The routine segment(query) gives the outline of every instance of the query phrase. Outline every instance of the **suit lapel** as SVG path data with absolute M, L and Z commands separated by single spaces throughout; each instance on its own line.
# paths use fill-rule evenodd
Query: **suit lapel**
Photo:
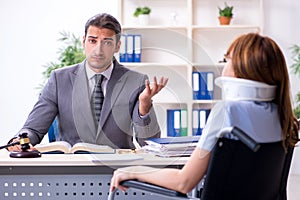
M 79 64 L 78 71 L 76 72 L 71 74 L 71 80 L 73 80 L 73 91 L 72 98 L 73 102 L 72 106 L 74 121 L 80 138 L 84 139 L 85 142 L 94 142 L 95 140 L 96 126 L 91 110 L 90 97 L 88 87 L 88 83 L 86 75 L 85 66 L 85 62 L 83 62 Z

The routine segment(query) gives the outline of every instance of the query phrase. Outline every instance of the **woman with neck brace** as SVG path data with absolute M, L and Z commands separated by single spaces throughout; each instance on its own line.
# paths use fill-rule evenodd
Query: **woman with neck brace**
M 141 166 L 122 168 L 115 171 L 111 181 L 111 192 L 116 188 L 123 190 L 127 189 L 119 184 L 122 180 L 135 179 L 155 184 L 184 193 L 191 191 L 204 176 L 207 169 L 210 156 L 210 152 L 213 148 L 217 140 L 216 136 L 222 128 L 237 126 L 250 136 L 260 143 L 283 141 L 283 147 L 294 146 L 299 140 L 298 132 L 299 130 L 299 124 L 293 113 L 291 104 L 289 78 L 286 63 L 282 52 L 276 43 L 268 37 L 264 37 L 254 33 L 250 33 L 241 36 L 234 40 L 227 51 L 227 62 L 224 67 L 222 77 L 216 78 L 216 84 L 222 88 L 223 100 L 215 105 L 211 111 L 197 146 L 188 161 L 182 169 L 172 169 L 168 168 L 160 169 Z

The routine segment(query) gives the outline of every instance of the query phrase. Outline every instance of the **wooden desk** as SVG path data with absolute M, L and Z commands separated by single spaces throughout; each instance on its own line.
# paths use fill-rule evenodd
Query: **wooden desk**
M 0 199 L 12 199 L 16 200 L 21 199 L 53 199 L 57 200 L 64 199 L 103 199 L 107 199 L 112 172 L 116 169 L 120 167 L 135 165 L 144 165 L 162 168 L 166 167 L 181 168 L 187 160 L 187 157 L 177 158 L 160 158 L 149 154 L 141 153 L 133 153 L 128 151 L 122 154 L 118 150 L 118 154 L 43 154 L 41 158 L 11 158 L 6 150 L 0 150 Z M 117 199 L 127 200 L 144 199 L 151 199 L 151 195 L 137 191 L 131 190 L 125 193 L 119 192 Z

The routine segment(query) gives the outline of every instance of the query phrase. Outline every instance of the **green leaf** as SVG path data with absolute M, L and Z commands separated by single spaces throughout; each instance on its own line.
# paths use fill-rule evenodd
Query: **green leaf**
M 290 67 L 295 75 L 298 75 L 300 78 L 300 46 L 296 44 L 289 48 L 291 51 L 292 55 L 292 59 L 293 63 Z M 296 96 L 296 104 L 293 111 L 294 111 L 294 113 L 299 120 L 300 116 L 300 92 L 298 92 Z
M 137 7 L 134 13 L 134 16 L 137 17 L 142 14 L 150 14 L 151 10 L 149 7 L 145 6 L 146 7 Z
M 81 40 L 73 34 L 63 31 L 64 32 L 60 32 L 61 37 L 57 40 L 61 42 L 62 42 L 62 46 L 58 49 L 58 61 L 54 62 L 55 61 L 52 61 L 42 66 L 46 68 L 44 72 L 42 72 L 42 73 L 44 77 L 44 81 L 42 85 L 44 85 L 46 81 L 50 76 L 51 72 L 56 69 L 82 62 L 85 58 L 85 56 L 83 48 L 81 42 Z
M 293 111 L 296 117 L 296 118 L 300 119 L 300 105 L 299 105 L 295 107 Z
M 221 16 L 230 17 L 234 16 L 233 15 L 232 9 L 233 11 L 233 6 L 228 6 L 228 5 L 225 1 L 224 5 L 225 3 L 225 7 L 223 9 L 219 7 L 218 6 L 219 11 L 219 15 Z
M 293 64 L 290 66 L 292 70 L 295 75 L 299 75 L 300 77 L 300 47 L 297 45 L 292 45 L 294 46 L 290 47 L 292 55 Z

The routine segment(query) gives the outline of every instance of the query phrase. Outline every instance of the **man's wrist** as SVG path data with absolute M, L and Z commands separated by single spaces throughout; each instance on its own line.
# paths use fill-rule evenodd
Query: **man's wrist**
M 149 103 L 146 104 L 140 103 L 139 109 L 139 113 L 142 117 L 143 116 L 149 113 L 152 106 L 152 101 L 149 105 Z

